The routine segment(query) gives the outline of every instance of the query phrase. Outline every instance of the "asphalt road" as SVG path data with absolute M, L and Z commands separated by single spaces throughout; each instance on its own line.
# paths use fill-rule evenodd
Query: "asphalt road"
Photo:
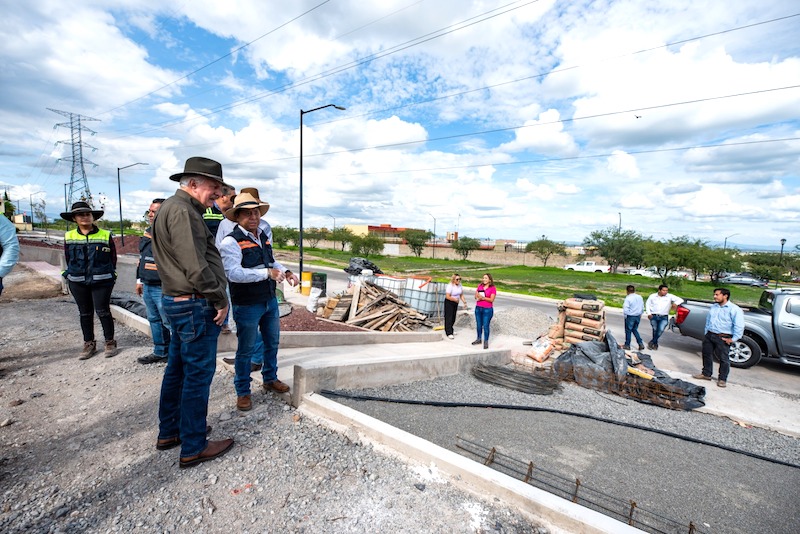
M 732 368 L 729 381 L 756 388 L 783 393 L 796 395 L 800 394 L 800 367 L 788 366 L 778 362 L 764 359 L 760 364 L 748 369 L 740 369 Z M 667 330 L 661 338 L 659 351 L 648 351 L 658 368 L 689 374 L 695 374 L 701 370 L 701 341 L 682 336 L 677 332 Z M 557 314 L 553 300 L 504 294 L 502 288 L 495 302 L 495 310 L 500 311 L 509 307 L 523 307 L 536 309 L 555 318 Z M 138 259 L 134 256 L 126 255 L 120 257 L 118 265 L 118 276 L 115 291 L 128 292 L 133 293 L 135 288 L 135 264 Z M 607 326 L 619 341 L 624 340 L 624 328 L 621 310 L 614 308 L 607 308 L 606 318 Z M 313 269 L 327 273 L 328 288 L 346 287 L 349 275 L 340 269 L 315 268 Z M 639 331 L 646 344 L 651 338 L 651 329 L 649 323 L 646 319 L 640 324 Z

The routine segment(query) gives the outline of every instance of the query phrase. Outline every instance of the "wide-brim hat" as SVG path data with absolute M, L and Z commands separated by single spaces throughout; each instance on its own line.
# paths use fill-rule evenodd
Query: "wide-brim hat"
M 86 201 L 80 201 L 73 203 L 70 211 L 60 213 L 61 218 L 62 218 L 68 221 L 74 222 L 75 215 L 81 213 L 92 213 L 94 220 L 98 220 L 103 216 L 104 212 L 103 210 L 94 210 Z
M 268 211 L 270 206 L 267 202 L 262 202 L 250 192 L 245 192 L 246 190 L 252 188 L 247 188 L 236 196 L 233 206 L 225 212 L 225 217 L 232 222 L 237 222 L 237 210 L 244 209 L 258 208 L 261 216 L 265 215 Z
M 186 160 L 183 172 L 170 176 L 170 180 L 178 182 L 185 176 L 201 176 L 211 178 L 219 182 L 224 187 L 232 188 L 231 186 L 225 183 L 223 179 L 222 166 L 219 162 L 203 157 L 191 157 Z

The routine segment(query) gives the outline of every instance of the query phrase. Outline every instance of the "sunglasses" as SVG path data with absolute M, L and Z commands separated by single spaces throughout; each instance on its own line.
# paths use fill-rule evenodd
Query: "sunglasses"
M 461 281 L 461 278 L 455 278 L 455 281 Z

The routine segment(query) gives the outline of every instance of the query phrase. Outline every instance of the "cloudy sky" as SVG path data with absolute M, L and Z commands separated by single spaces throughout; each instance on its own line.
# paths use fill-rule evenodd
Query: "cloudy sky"
M 356 0 L 251 0 L 172 2 L 157 0 L 32 0 L 6 3 L 1 21 L 0 186 L 27 212 L 30 201 L 46 200 L 50 217 L 62 211 L 72 170 L 70 137 L 69 118 L 48 108 L 82 117 L 85 169 L 94 202 L 118 219 L 117 168 L 145 162 L 121 171 L 122 208 L 125 218 L 140 219 L 152 198 L 175 192 L 169 176 L 181 170 L 186 157 L 201 155 L 221 161 L 227 181 L 238 187 L 257 186 L 271 205 L 271 224 L 298 227 L 300 111 L 336 104 L 303 116 L 304 227 L 383 223 L 479 238 L 530 240 L 545 235 L 555 240 L 580 241 L 592 231 L 618 225 L 660 239 L 683 235 L 736 245 L 778 246 L 782 237 L 790 248 L 800 241 L 800 5 L 782 0 L 566 1 Z

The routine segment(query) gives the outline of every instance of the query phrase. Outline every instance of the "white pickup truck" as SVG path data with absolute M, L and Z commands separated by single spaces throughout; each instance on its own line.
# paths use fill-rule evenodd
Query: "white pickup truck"
M 575 271 L 588 272 L 609 273 L 611 269 L 609 265 L 605 265 L 599 264 L 593 261 L 582 261 L 577 263 L 565 265 L 564 269 L 569 270 Z

